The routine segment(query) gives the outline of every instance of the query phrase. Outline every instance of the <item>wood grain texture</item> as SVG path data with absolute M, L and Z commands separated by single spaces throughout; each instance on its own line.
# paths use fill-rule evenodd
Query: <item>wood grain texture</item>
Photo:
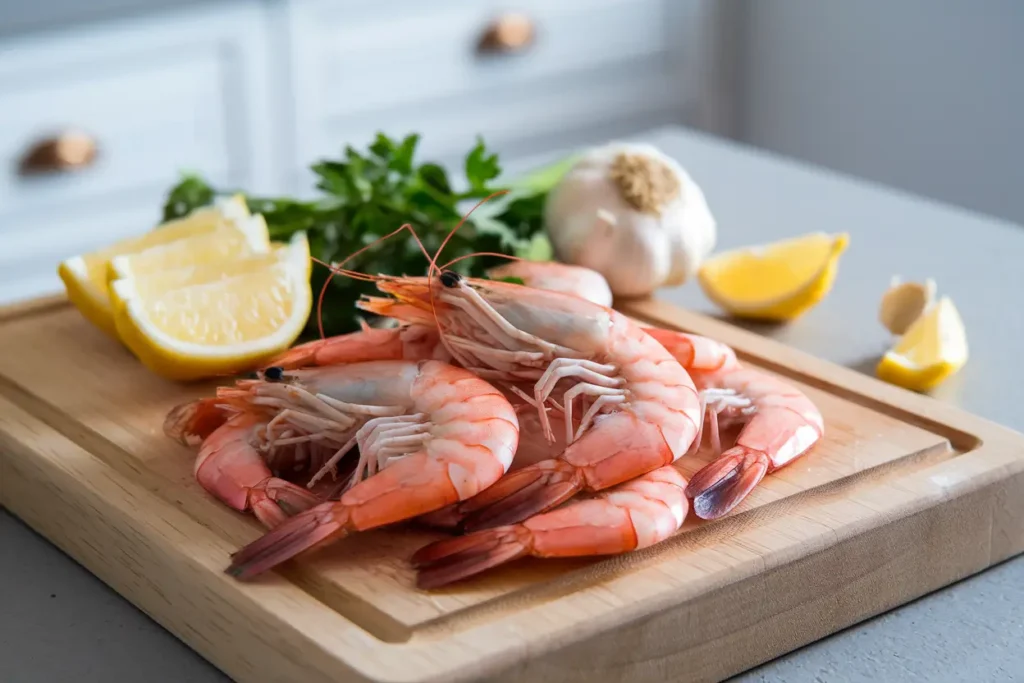
M 465 583 L 430 593 L 415 589 L 407 560 L 412 551 L 440 535 L 409 527 L 368 532 L 248 585 L 223 575 L 229 553 L 261 534 L 259 523 L 212 500 L 191 478 L 193 452 L 163 437 L 160 424 L 170 406 L 210 391 L 211 384 L 180 386 L 152 376 L 114 342 L 93 329 L 58 298 L 0 314 L 0 502 L 238 681 L 604 681 L 719 680 L 1024 551 L 1024 436 L 936 401 L 898 389 L 715 320 L 650 300 L 622 304 L 619 310 L 659 325 L 702 333 L 732 345 L 744 360 L 784 376 L 809 394 L 825 415 L 827 438 L 812 453 L 770 477 L 729 517 L 711 523 L 690 521 L 676 537 L 644 551 L 607 559 L 523 561 Z M 682 465 L 688 474 L 707 458 L 703 454 Z

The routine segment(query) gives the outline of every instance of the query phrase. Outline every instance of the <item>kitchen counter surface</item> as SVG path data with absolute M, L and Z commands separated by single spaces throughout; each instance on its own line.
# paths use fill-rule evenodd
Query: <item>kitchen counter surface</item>
M 1024 228 L 679 129 L 665 129 L 640 136 L 678 159 L 703 188 L 719 224 L 719 249 L 764 242 L 813 231 L 848 231 L 852 237 L 834 288 L 826 300 L 800 320 L 783 327 L 753 326 L 757 331 L 830 360 L 870 373 L 889 340 L 877 319 L 878 300 L 895 273 L 910 279 L 936 278 L 940 294 L 952 296 L 966 322 L 972 358 L 966 367 L 933 394 L 937 398 L 1024 432 L 1024 367 L 1017 362 L 1024 326 L 1024 315 L 1015 295 L 1024 291 Z M 2 510 L 0 520 L 0 681 L 7 683 L 97 682 L 208 683 L 229 679 L 42 538 Z M 760 682 L 997 681 L 1024 680 L 1024 558 L 1018 557 L 955 585 L 766 664 L 734 679 L 746 683 Z M 716 313 L 694 282 L 659 296 L 702 312 Z

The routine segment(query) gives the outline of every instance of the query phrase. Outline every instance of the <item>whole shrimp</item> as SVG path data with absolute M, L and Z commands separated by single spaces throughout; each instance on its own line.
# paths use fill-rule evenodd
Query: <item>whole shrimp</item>
M 326 545 L 349 534 L 416 517 L 470 497 L 494 483 L 507 471 L 517 447 L 519 427 L 514 408 L 497 388 L 464 369 L 434 360 L 414 361 L 387 360 L 276 372 L 222 391 L 222 399 L 244 411 L 248 405 L 259 412 L 270 407 L 276 414 L 266 425 L 263 436 L 266 447 L 304 443 L 330 444 L 336 451 L 313 477 L 313 481 L 331 470 L 348 451 L 358 445 L 360 457 L 350 486 L 337 501 L 326 501 L 291 517 L 233 555 L 227 572 L 241 579 L 252 577 L 304 551 Z
M 311 367 L 323 367 L 380 360 L 437 360 L 450 363 L 451 357 L 439 341 L 437 329 L 418 325 L 387 328 L 372 328 L 364 323 L 361 330 L 346 334 L 307 342 L 288 349 L 270 361 L 263 372 L 276 372 Z M 191 401 L 174 407 L 167 415 L 163 428 L 166 435 L 187 445 L 198 445 L 227 420 L 227 413 L 218 409 L 218 397 L 207 397 Z
M 559 505 L 581 491 L 598 492 L 674 462 L 689 450 L 702 424 L 703 407 L 691 377 L 663 346 L 630 319 L 613 310 L 572 295 L 502 282 L 465 278 L 447 270 L 436 278 L 379 276 L 376 286 L 393 298 L 369 297 L 357 304 L 363 309 L 407 323 L 438 326 L 442 342 L 460 366 L 513 392 L 536 411 L 544 434 L 554 442 L 548 408 L 562 412 L 566 447 L 558 456 L 515 470 L 472 499 L 460 504 L 460 514 L 471 513 L 492 525 L 511 524 Z M 470 519 L 463 519 L 463 528 L 470 529 Z
M 667 465 L 599 493 L 594 498 L 574 500 L 557 509 L 534 516 L 521 523 L 482 530 L 463 536 L 442 540 L 424 547 L 415 553 L 411 561 L 417 569 L 417 587 L 424 589 L 436 588 L 474 575 L 524 556 L 547 558 L 619 554 L 651 546 L 668 538 L 682 526 L 689 509 L 689 501 L 683 492 L 688 482 L 673 465 Z
M 700 470 L 689 482 L 670 464 L 600 493 L 592 499 L 571 501 L 560 508 L 528 518 L 520 524 L 481 529 L 464 536 L 439 541 L 423 547 L 412 556 L 419 588 L 431 589 L 466 578 L 524 556 L 545 557 L 591 556 L 630 552 L 663 541 L 681 528 L 689 509 L 689 498 L 701 518 L 711 519 L 725 514 L 743 499 L 765 475 L 807 452 L 824 434 L 820 413 L 801 392 L 759 371 L 741 367 L 731 347 L 697 335 L 655 328 L 647 330 L 691 372 L 705 399 L 715 460 Z M 718 426 L 745 422 L 734 446 L 722 454 Z
M 645 331 L 662 345 L 690 374 L 699 392 L 703 413 L 694 445 L 699 447 L 705 422 L 710 426 L 712 450 L 716 459 L 694 474 L 687 488 L 687 496 L 694 500 L 694 514 L 703 519 L 714 519 L 727 514 L 749 494 L 765 476 L 806 453 L 824 436 L 824 425 L 820 411 L 805 395 L 794 387 L 759 370 L 742 366 L 729 346 L 706 337 L 653 327 L 644 327 Z M 491 515 L 503 481 L 474 498 L 438 512 L 426 520 L 434 526 L 467 530 L 485 529 L 499 524 Z M 722 453 L 720 439 L 720 429 L 743 424 L 734 446 Z M 517 477 L 514 469 L 504 479 Z
M 649 333 L 661 342 L 689 371 L 705 399 L 716 459 L 691 476 L 686 493 L 693 501 L 694 514 L 703 519 L 715 519 L 727 514 L 751 492 L 763 478 L 808 452 L 824 435 L 824 420 L 819 410 L 807 396 L 794 387 L 764 372 L 741 365 L 730 347 L 705 337 L 653 328 Z M 721 453 L 719 439 L 719 427 L 743 423 L 734 446 Z

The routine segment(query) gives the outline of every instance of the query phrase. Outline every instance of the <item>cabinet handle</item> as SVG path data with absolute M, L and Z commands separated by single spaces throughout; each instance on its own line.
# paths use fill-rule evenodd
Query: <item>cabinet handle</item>
M 31 175 L 82 170 L 92 165 L 98 153 L 96 141 L 90 135 L 77 131 L 68 131 L 40 141 L 32 145 L 21 159 L 20 168 L 21 175 Z
M 533 43 L 535 35 L 535 29 L 533 21 L 526 15 L 518 13 L 507 13 L 494 20 L 487 29 L 480 40 L 479 47 L 480 51 L 486 53 L 511 53 L 523 51 Z

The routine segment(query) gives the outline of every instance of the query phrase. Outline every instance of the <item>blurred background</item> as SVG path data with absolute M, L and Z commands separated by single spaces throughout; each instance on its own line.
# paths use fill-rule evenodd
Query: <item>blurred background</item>
M 6 167 L 0 179 L 0 304 L 61 289 L 55 263 L 154 225 L 168 190 L 185 170 L 196 170 L 219 186 L 300 197 L 312 192 L 311 162 L 340 155 L 346 143 L 364 150 L 378 129 L 399 138 L 410 132 L 421 133 L 420 155 L 457 169 L 478 133 L 499 154 L 506 173 L 515 173 L 580 147 L 676 123 L 1018 223 L 1024 223 L 1024 77 L 1024 3 L 1013 0 L 865 0 L 823 3 L 812 0 L 376 0 L 0 0 L 0 154 Z

